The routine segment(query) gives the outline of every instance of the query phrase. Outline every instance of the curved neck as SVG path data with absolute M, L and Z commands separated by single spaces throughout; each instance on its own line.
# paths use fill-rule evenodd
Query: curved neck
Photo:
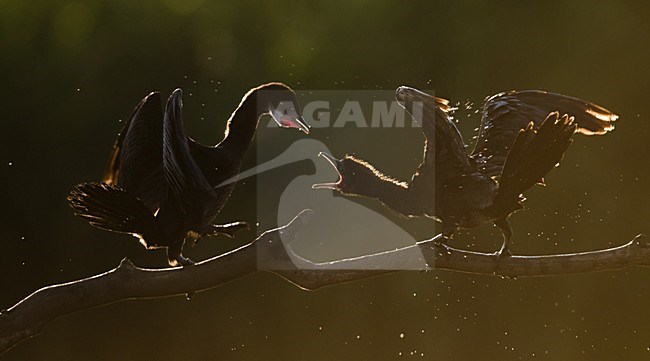
M 229 150 L 234 154 L 239 154 L 243 156 L 253 140 L 259 121 L 260 117 L 269 111 L 262 108 L 258 101 L 258 96 L 260 88 L 255 88 L 248 92 L 244 97 L 239 105 L 232 114 L 226 125 L 226 129 L 224 138 L 218 145 Z
M 419 216 L 425 213 L 422 207 L 422 201 L 406 183 L 400 182 L 383 175 L 381 176 L 375 176 L 368 178 L 364 185 L 364 190 L 351 193 L 353 194 L 370 198 L 376 199 L 395 211 L 406 216 Z

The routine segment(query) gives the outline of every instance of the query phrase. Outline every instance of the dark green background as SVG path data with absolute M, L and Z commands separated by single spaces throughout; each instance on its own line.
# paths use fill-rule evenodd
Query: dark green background
M 431 90 L 454 101 L 479 103 L 487 95 L 510 89 L 540 88 L 590 99 L 621 115 L 616 131 L 604 137 L 577 136 L 561 167 L 547 176 L 548 187 L 528 191 L 527 210 L 512 217 L 515 229 L 513 252 L 529 254 L 588 250 L 628 242 L 636 233 L 648 232 L 648 155 L 650 70 L 650 13 L 645 2 L 584 1 L 562 2 L 477 1 L 460 3 L 424 2 L 331 1 L 314 4 L 284 1 L 247 2 L 194 0 L 77 2 L 0 0 L 1 137 L 0 142 L 0 307 L 7 308 L 41 286 L 85 277 L 110 269 L 126 256 L 141 266 L 165 266 L 162 252 L 146 252 L 130 237 L 100 231 L 75 218 L 64 200 L 73 184 L 100 178 L 120 123 L 143 96 L 155 88 L 167 94 L 177 86 L 184 88 L 187 126 L 191 135 L 210 144 L 221 138 L 225 121 L 246 90 L 263 82 L 281 80 L 296 89 L 393 89 L 404 84 Z M 650 357 L 650 269 L 632 268 L 620 271 L 544 278 L 510 280 L 439 271 L 426 273 L 406 272 L 306 293 L 270 274 L 260 273 L 197 295 L 189 302 L 182 297 L 124 302 L 75 314 L 51 323 L 40 337 L 25 342 L 3 356 L 7 360 L 245 360 L 390 360 L 398 357 L 455 360 L 496 359 L 602 360 L 621 359 L 640 360 Z M 314 131 L 313 136 L 327 143 L 337 155 L 353 150 L 388 173 L 406 179 L 418 165 L 423 139 L 417 129 L 371 131 L 362 137 L 344 128 Z M 240 185 L 218 221 L 255 218 L 255 180 Z M 458 233 L 455 245 L 493 251 L 501 238 L 492 226 Z M 202 260 L 254 237 L 254 231 L 239 234 L 237 240 L 207 241 L 188 251 L 188 256 Z M 431 221 L 404 221 L 383 210 L 417 238 L 429 237 L 435 232 Z M 262 139 L 280 150 L 301 135 L 294 131 L 273 135 Z M 464 114 L 459 125 L 468 143 L 479 119 Z M 314 171 L 308 161 L 284 169 L 287 179 Z M 255 165 L 254 149 L 244 165 Z

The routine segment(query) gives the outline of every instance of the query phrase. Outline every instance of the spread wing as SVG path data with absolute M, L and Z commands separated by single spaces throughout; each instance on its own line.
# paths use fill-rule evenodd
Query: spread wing
M 588 135 L 599 134 L 604 134 L 613 129 L 613 123 L 619 116 L 600 106 L 587 101 L 572 97 L 538 90 L 526 90 L 500 93 L 490 97 L 485 102 L 482 113 L 482 119 L 477 142 L 471 156 L 479 165 L 479 169 L 485 174 L 491 176 L 497 176 L 501 175 L 505 160 L 520 130 L 524 130 L 529 123 L 533 121 L 533 129 L 537 129 L 550 113 L 557 112 L 574 117 L 577 132 Z
M 161 97 L 158 92 L 152 92 L 140 102 L 133 111 L 119 135 L 112 152 L 107 169 L 103 178 L 104 183 L 122 188 L 132 195 L 140 199 L 153 211 L 157 209 L 160 201 L 166 194 L 167 184 L 163 175 L 162 162 L 162 147 L 163 143 Z
M 413 178 L 412 183 L 416 187 L 420 184 L 426 184 L 427 188 L 436 184 L 436 179 L 444 183 L 444 179 L 452 178 L 471 173 L 477 169 L 470 160 L 467 155 L 462 137 L 458 129 L 455 125 L 450 115 L 451 108 L 448 100 L 436 97 L 431 97 L 423 100 L 422 119 L 422 128 L 425 138 L 425 143 L 423 160 Z
M 495 199 L 496 203 L 502 202 L 513 204 L 521 199 L 519 195 L 540 181 L 548 172 L 560 162 L 563 157 L 564 153 L 572 142 L 571 136 L 576 132 L 576 126 L 573 118 L 566 115 L 560 118 L 558 112 L 552 112 L 535 131 L 533 121 L 519 132 L 514 142 L 503 167 L 498 192 Z
M 215 194 L 213 189 L 191 155 L 188 140 L 182 119 L 182 90 L 176 89 L 168 100 L 164 116 L 163 137 L 163 164 L 164 174 L 173 196 L 181 210 L 185 213 L 201 213 L 197 216 L 202 217 L 212 213 L 211 206 L 214 202 Z

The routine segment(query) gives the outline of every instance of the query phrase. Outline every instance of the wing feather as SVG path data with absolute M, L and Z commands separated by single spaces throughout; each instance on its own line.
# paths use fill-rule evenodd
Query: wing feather
M 571 136 L 575 133 L 577 126 L 574 122 L 574 118 L 565 115 L 560 118 L 558 113 L 554 112 L 549 115 L 538 128 L 534 129 L 534 123 L 530 122 L 525 128 L 519 131 L 505 162 L 500 180 L 499 188 L 495 199 L 495 203 L 504 202 L 511 203 L 520 201 L 520 194 L 537 183 L 552 169 L 560 162 L 563 157 L 564 153 L 572 142 Z
M 152 92 L 139 103 L 129 117 L 113 147 L 108 166 L 103 178 L 103 182 L 109 185 L 118 186 L 141 200 L 153 211 L 157 209 L 160 201 L 166 195 L 167 187 L 162 168 L 162 147 L 163 143 L 161 97 L 158 92 Z
M 502 92 L 486 99 L 482 113 L 482 119 L 477 142 L 470 156 L 477 161 L 482 172 L 490 176 L 500 176 L 507 156 L 520 131 L 532 121 L 534 130 L 538 128 L 551 112 L 557 112 L 574 117 L 577 132 L 588 135 L 599 134 L 604 134 L 614 129 L 613 122 L 617 120 L 618 116 L 605 108 L 590 102 L 578 98 L 537 90 Z
M 461 135 L 452 118 L 451 113 L 453 109 L 449 104 L 448 100 L 441 98 L 430 96 L 424 99 L 422 113 L 422 128 L 425 138 L 425 143 L 423 160 L 412 180 L 413 187 L 425 187 L 433 191 L 436 183 L 444 183 L 445 179 L 449 179 L 472 173 L 476 169 L 472 160 L 467 157 L 466 148 Z
M 176 89 L 168 100 L 164 116 L 163 157 L 163 164 L 164 174 L 173 196 L 177 201 L 180 208 L 184 213 L 197 212 L 210 213 L 210 205 L 214 203 L 215 193 L 213 189 L 191 155 L 188 140 L 182 119 L 182 90 Z

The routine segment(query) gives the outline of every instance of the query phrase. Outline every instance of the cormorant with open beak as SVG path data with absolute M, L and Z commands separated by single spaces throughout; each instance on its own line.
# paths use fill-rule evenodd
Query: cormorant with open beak
M 334 183 L 315 184 L 313 188 L 329 188 L 350 196 L 362 196 L 377 199 L 398 213 L 408 217 L 430 217 L 443 223 L 443 242 L 447 242 L 458 227 L 471 228 L 492 222 L 502 231 L 504 240 L 498 255 L 509 255 L 509 242 L 513 232 L 507 218 L 514 212 L 522 208 L 522 193 L 537 183 L 543 183 L 543 177 L 559 163 L 572 140 L 572 135 L 576 132 L 588 135 L 606 133 L 614 128 L 612 123 L 619 117 L 605 108 L 577 98 L 535 90 L 502 92 L 488 98 L 483 107 L 481 125 L 474 150 L 468 155 L 462 138 L 450 115 L 452 109 L 448 101 L 408 87 L 399 87 L 395 97 L 417 121 L 421 120 L 425 141 L 423 161 L 410 181 L 406 182 L 396 180 L 384 174 L 365 161 L 349 155 L 339 159 L 323 154 L 339 173 L 339 180 Z

